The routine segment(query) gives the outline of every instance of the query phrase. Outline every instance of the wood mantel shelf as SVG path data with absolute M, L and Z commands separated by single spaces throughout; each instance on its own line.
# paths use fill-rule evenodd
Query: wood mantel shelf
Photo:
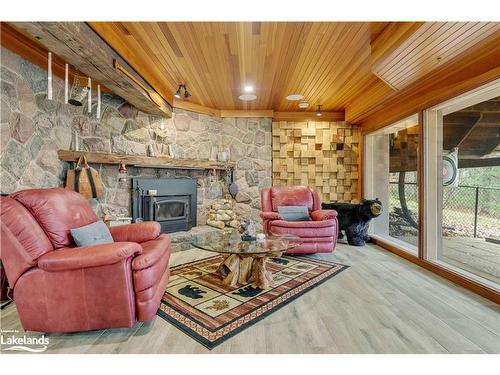
M 75 162 L 80 156 L 85 155 L 88 163 L 103 164 L 114 164 L 118 165 L 122 162 L 126 165 L 139 167 L 152 168 L 178 169 L 219 170 L 224 170 L 235 167 L 235 162 L 221 162 L 208 160 L 190 159 L 178 159 L 167 157 L 152 157 L 137 155 L 129 155 L 97 152 L 62 150 L 58 150 L 58 156 L 61 161 Z

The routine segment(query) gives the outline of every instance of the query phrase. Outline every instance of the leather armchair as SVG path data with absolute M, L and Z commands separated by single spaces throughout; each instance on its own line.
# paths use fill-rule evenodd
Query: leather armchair
M 154 221 L 109 228 L 115 243 L 76 247 L 70 234 L 70 230 L 99 220 L 87 201 L 78 193 L 59 188 L 55 189 L 34 189 L 17 192 L 7 197 L 1 197 L 0 206 L 1 241 L 1 257 L 23 328 L 27 330 L 46 332 L 70 332 L 133 326 L 136 321 L 147 321 L 155 315 L 169 278 L 170 237 L 160 233 L 160 225 Z
M 332 252 L 336 245 L 338 230 L 337 212 L 334 210 L 325 210 L 321 209 L 321 202 L 317 193 L 309 187 L 303 186 L 293 186 L 289 187 L 273 187 L 261 190 L 261 201 L 262 211 L 260 215 L 263 220 L 263 227 L 266 234 L 294 234 L 301 238 L 302 244 L 298 247 L 292 249 L 287 253 L 309 253 Z M 309 221 L 285 221 L 277 211 L 279 206 L 307 206 L 311 220 Z

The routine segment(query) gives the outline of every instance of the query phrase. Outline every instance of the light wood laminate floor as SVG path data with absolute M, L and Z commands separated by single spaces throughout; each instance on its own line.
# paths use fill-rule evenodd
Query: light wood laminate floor
M 500 353 L 500 306 L 451 283 L 405 260 L 374 245 L 357 248 L 340 244 L 334 253 L 313 256 L 350 265 L 349 269 L 332 278 L 269 316 L 210 351 L 159 317 L 148 323 L 139 323 L 130 329 L 116 329 L 70 334 L 49 334 L 50 344 L 47 353 Z M 14 303 L 1 311 L 2 329 L 17 329 L 22 332 Z M 176 265 L 214 254 L 195 249 L 172 254 L 171 265 Z

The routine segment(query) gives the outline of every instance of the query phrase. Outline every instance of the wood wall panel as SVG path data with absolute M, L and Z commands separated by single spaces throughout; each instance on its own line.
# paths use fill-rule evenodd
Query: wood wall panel
M 272 123 L 273 175 L 273 186 L 307 185 L 315 189 L 323 201 L 334 201 L 349 202 L 359 200 L 359 187 L 358 181 L 360 177 L 359 160 L 359 143 L 360 139 L 358 128 L 345 122 L 298 122 L 276 121 Z

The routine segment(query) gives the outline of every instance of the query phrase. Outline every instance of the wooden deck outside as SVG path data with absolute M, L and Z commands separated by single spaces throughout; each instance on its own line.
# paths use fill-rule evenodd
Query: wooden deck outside
M 451 237 L 447 238 L 443 238 L 442 260 L 454 266 L 465 270 L 500 284 L 500 245 L 495 243 L 488 242 L 484 239 L 478 238 L 456 237 Z
M 442 253 L 440 260 L 453 266 L 479 276 L 483 277 L 500 285 L 500 244 L 489 242 L 482 238 L 460 237 L 444 237 Z M 417 246 L 419 240 L 414 236 L 398 236 L 397 239 L 408 243 Z

